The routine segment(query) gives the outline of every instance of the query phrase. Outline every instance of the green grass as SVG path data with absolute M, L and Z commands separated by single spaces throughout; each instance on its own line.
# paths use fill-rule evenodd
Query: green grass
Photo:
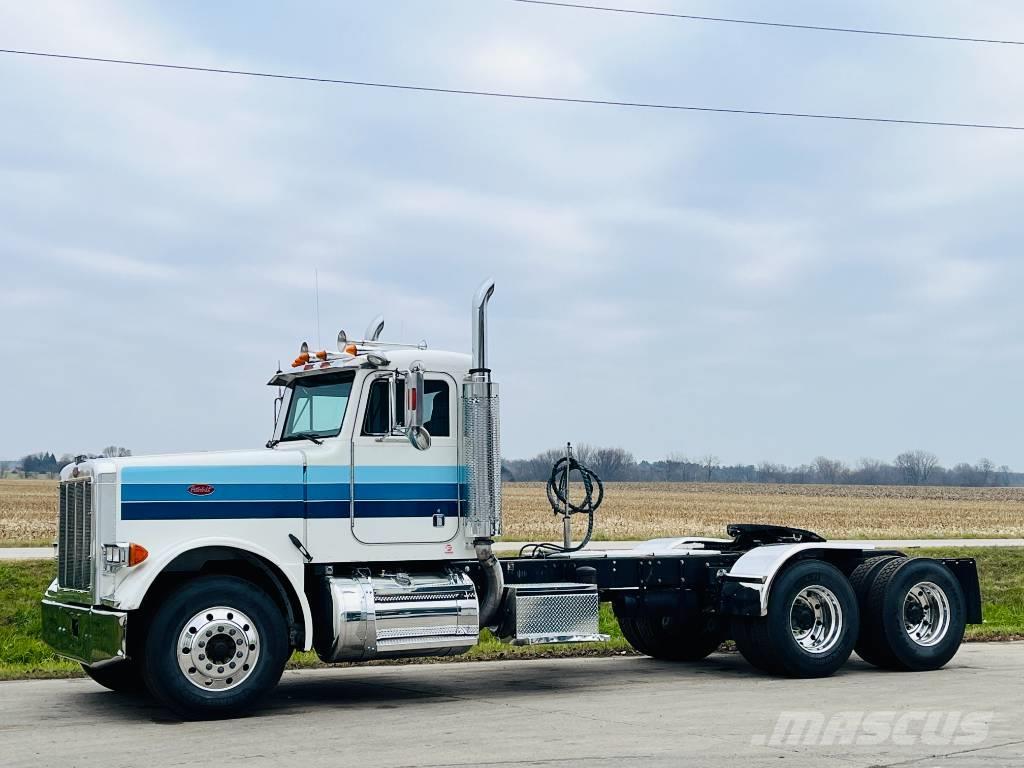
M 74 677 L 82 674 L 77 664 L 58 659 L 40 639 L 39 598 L 54 576 L 55 563 L 51 560 L 0 562 L 0 680 L 41 677 Z M 917 549 L 913 555 L 939 557 L 973 557 L 978 560 L 983 593 L 985 624 L 967 627 L 967 640 L 978 641 L 1024 639 L 1024 549 L 1018 548 Z M 596 655 L 606 656 L 632 653 L 632 649 L 623 638 L 609 605 L 601 605 L 600 631 L 611 636 L 608 642 L 570 645 L 516 647 L 500 641 L 485 630 L 479 643 L 466 655 L 441 659 L 413 659 L 414 663 L 466 660 L 489 660 Z M 295 653 L 290 662 L 292 669 L 324 666 L 313 653 Z
M 55 576 L 55 560 L 30 560 L 26 561 L 0 561 L 0 679 L 36 677 L 64 677 L 82 674 L 78 664 L 57 658 L 41 639 L 41 616 L 39 602 L 44 591 Z

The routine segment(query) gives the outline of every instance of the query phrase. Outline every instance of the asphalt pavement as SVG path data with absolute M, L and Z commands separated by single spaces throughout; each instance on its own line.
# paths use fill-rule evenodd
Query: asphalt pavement
M 473 766 L 700 768 L 839 768 L 963 768 L 1024 766 L 1024 643 L 967 644 L 945 670 L 917 674 L 882 672 L 854 659 L 835 677 L 822 680 L 787 680 L 756 674 L 737 654 L 716 654 L 698 665 L 678 665 L 637 657 L 429 664 L 345 668 L 288 672 L 261 711 L 238 720 L 183 723 L 149 700 L 107 692 L 88 680 L 0 682 L 0 763 L 7 768 L 88 766 L 166 768 L 185 766 L 430 768 Z

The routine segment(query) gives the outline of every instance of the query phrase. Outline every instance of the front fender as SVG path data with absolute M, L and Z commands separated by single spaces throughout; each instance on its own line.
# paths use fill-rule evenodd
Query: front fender
M 310 650 L 312 646 L 313 628 L 311 610 L 304 590 L 304 564 L 298 551 L 294 549 L 294 558 L 291 552 L 273 552 L 248 540 L 229 537 L 205 537 L 184 542 L 160 551 L 157 555 L 132 568 L 124 568 L 118 573 L 113 595 L 103 598 L 104 603 L 121 610 L 133 610 L 140 607 L 148 591 L 161 573 L 178 557 L 190 551 L 211 547 L 226 547 L 242 551 L 272 563 L 281 571 L 295 595 L 300 606 L 305 638 L 302 650 Z

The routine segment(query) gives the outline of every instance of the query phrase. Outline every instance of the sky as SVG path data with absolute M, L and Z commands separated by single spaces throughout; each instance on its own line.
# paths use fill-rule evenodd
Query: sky
M 850 462 L 925 447 L 948 465 L 983 457 L 1024 470 L 1022 279 L 1024 133 L 804 120 L 500 100 L 0 56 L 0 459 L 36 451 L 87 452 L 115 443 L 142 453 L 260 446 L 271 434 L 273 389 L 264 385 L 279 361 L 291 361 L 302 341 L 330 347 L 340 327 L 357 336 L 379 311 L 387 317 L 384 337 L 468 352 L 472 292 L 486 276 L 498 281 L 490 315 L 492 367 L 502 390 L 502 453 L 519 458 L 565 442 L 623 446 L 640 458 L 715 453 L 723 462 L 799 464 L 824 454 Z M 384 0 L 380 2 L 0 2 L 0 47 L 374 81 L 588 98 L 1024 125 L 1024 47 L 886 38 L 697 22 L 537 6 L 500 0 Z M 1024 7 L 1014 0 L 754 4 L 737 0 L 614 0 L 618 6 L 697 14 L 1024 40 Z

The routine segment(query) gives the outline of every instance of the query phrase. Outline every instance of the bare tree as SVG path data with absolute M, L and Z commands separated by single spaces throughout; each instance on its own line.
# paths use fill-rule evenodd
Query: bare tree
M 600 448 L 588 448 L 588 461 L 584 463 L 606 481 L 621 481 L 629 479 L 635 464 L 634 456 L 624 449 L 612 447 Z
M 707 454 L 699 460 L 700 465 L 706 474 L 706 479 L 709 483 L 712 480 L 713 472 L 720 467 L 720 461 L 719 457 L 713 454 Z
M 816 474 L 824 483 L 833 484 L 837 483 L 848 471 L 843 461 L 826 458 L 828 457 L 820 456 L 815 459 L 814 463 Z
M 905 452 L 896 457 L 895 464 L 903 476 L 906 483 L 910 485 L 921 485 L 926 483 L 932 472 L 938 464 L 938 459 L 933 453 L 918 449 Z
M 989 459 L 982 457 L 975 466 L 975 470 L 978 475 L 980 485 L 984 487 L 989 485 L 995 473 L 995 464 Z
M 101 453 L 101 456 L 105 458 L 122 457 L 127 457 L 132 455 L 130 450 L 119 446 L 110 445 L 104 448 Z

